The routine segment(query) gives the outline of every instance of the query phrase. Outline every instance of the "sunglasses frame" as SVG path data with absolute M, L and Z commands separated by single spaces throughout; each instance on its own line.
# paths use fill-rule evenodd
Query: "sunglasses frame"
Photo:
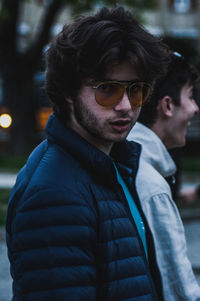
M 125 84 L 129 81 L 123 81 L 107 80 L 109 81 L 104 81 L 99 83 L 98 85 L 94 86 L 91 85 L 92 88 L 96 90 L 101 86 L 101 85 L 108 84 L 117 84 L 123 87 L 124 89 L 124 91 L 122 97 L 113 104 L 110 106 L 113 106 L 120 102 L 120 101 L 123 96 L 125 92 L 126 91 L 129 100 L 132 105 L 132 103 L 130 99 L 130 88 L 135 85 L 139 83 L 140 84 L 142 84 L 150 88 L 150 90 L 149 94 L 143 102 L 142 100 L 142 105 L 140 106 L 134 106 L 137 107 L 142 107 L 144 105 L 151 94 L 152 92 L 152 88 L 151 84 L 139 80 L 137 81 L 132 81 L 128 83 L 130 84 Z M 96 97 L 96 91 L 95 92 L 95 99 L 97 103 L 101 105 L 106 107 L 111 105 L 104 105 L 99 102 Z

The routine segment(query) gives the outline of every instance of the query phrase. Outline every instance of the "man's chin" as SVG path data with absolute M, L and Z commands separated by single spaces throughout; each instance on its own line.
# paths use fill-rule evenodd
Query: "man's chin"
M 186 138 L 184 138 L 178 141 L 177 142 L 175 146 L 172 147 L 175 148 L 184 147 L 186 143 Z
M 113 140 L 114 143 L 121 142 L 125 141 L 128 135 L 127 133 L 126 135 L 116 138 Z

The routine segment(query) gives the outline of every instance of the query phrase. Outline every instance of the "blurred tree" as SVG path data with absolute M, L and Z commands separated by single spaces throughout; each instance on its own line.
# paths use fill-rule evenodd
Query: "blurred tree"
M 66 4 L 74 14 L 91 10 L 95 3 L 108 5 L 125 4 L 141 8 L 147 6 L 155 5 L 156 0 L 126 0 L 122 1 L 108 0 L 99 2 L 99 0 L 11 0 L 0 0 L 0 70 L 3 82 L 3 94 L 4 104 L 8 107 L 13 118 L 13 124 L 10 130 L 11 136 L 9 148 L 9 152 L 17 154 L 27 153 L 39 142 L 36 127 L 36 116 L 37 102 L 34 96 L 33 81 L 35 73 L 41 60 L 41 54 L 44 47 L 48 43 L 50 36 L 52 26 L 61 10 Z M 25 1 L 34 1 L 43 8 L 43 13 L 39 24 L 37 33 L 26 49 L 20 49 L 19 44 L 19 36 L 18 27 L 20 18 L 20 14 L 23 8 Z

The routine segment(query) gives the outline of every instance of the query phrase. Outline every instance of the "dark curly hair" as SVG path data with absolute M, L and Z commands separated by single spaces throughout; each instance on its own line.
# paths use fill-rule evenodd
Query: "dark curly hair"
M 163 72 L 168 61 L 168 48 L 160 39 L 156 38 L 146 31 L 133 17 L 130 12 L 121 7 L 111 9 L 103 7 L 96 14 L 89 16 L 82 16 L 69 25 L 65 25 L 61 33 L 52 42 L 46 54 L 46 78 L 45 83 L 46 91 L 50 99 L 54 106 L 54 110 L 58 116 L 66 119 L 68 112 L 68 107 L 65 100 L 67 96 L 75 100 L 85 80 L 98 80 L 103 79 L 108 70 L 114 65 L 126 60 L 132 64 L 141 80 L 151 83 Z
M 195 66 L 186 61 L 179 53 L 175 52 L 171 52 L 171 57 L 166 74 L 162 76 L 156 81 L 154 85 L 153 92 L 148 102 L 143 106 L 139 116 L 138 121 L 147 126 L 150 127 L 154 124 L 157 118 L 158 113 L 157 108 L 160 101 L 164 96 L 170 96 L 176 106 L 180 106 L 180 97 L 181 91 L 183 87 L 187 83 L 195 88 L 196 84 L 199 83 L 199 73 Z

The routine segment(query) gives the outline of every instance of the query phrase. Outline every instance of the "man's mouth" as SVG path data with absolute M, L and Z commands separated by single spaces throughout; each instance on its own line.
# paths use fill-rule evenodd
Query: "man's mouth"
M 115 131 L 119 132 L 123 132 L 128 130 L 130 126 L 131 121 L 129 120 L 131 119 L 120 119 L 110 122 L 111 126 Z

